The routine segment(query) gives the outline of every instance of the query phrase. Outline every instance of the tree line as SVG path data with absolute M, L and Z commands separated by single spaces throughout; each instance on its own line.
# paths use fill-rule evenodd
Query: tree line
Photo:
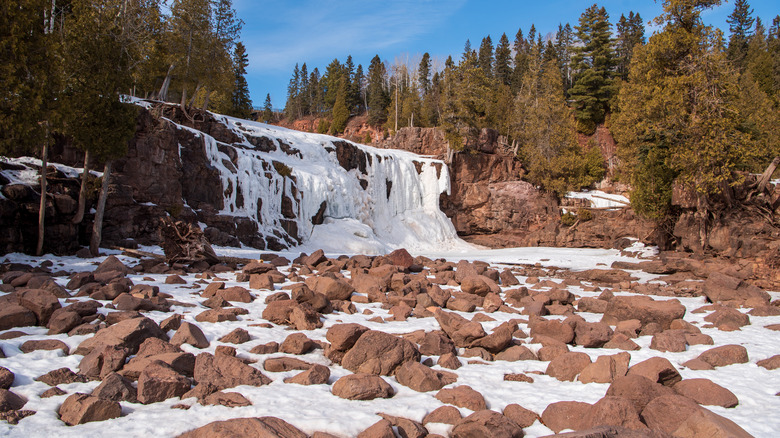
M 179 101 L 185 114 L 197 107 L 248 118 L 252 108 L 245 76 L 248 62 L 245 46 L 238 40 L 242 24 L 229 0 L 17 0 L 0 5 L 0 53 L 3 59 L 0 75 L 0 153 L 8 156 L 31 155 L 41 157 L 41 199 L 37 253 L 42 253 L 46 194 L 46 171 L 48 148 L 56 136 L 65 137 L 85 152 L 84 170 L 78 208 L 74 223 L 83 221 L 90 165 L 104 163 L 103 185 L 98 201 L 90 249 L 96 255 L 101 238 L 102 218 L 113 160 L 126 154 L 127 143 L 135 131 L 137 107 L 127 101 L 128 96 Z
M 349 115 L 367 115 L 368 123 L 392 133 L 406 126 L 440 127 L 453 151 L 474 150 L 482 128 L 493 128 L 508 139 L 508 147 L 522 160 L 527 173 L 524 178 L 558 195 L 589 185 L 604 176 L 604 164 L 595 146 L 580 147 L 576 134 L 590 135 L 604 123 L 616 137 L 621 165 L 616 176 L 632 182 L 632 203 L 640 213 L 662 222 L 671 215 L 671 187 L 677 181 L 699 194 L 703 206 L 720 185 L 739 182 L 739 171 L 762 169 L 780 150 L 780 15 L 768 27 L 754 14 L 747 0 L 736 0 L 728 19 L 729 37 L 702 22 L 701 12 L 721 4 L 721 0 L 664 0 L 662 14 L 653 21 L 660 29 L 647 38 L 643 18 L 637 13 L 622 14 L 613 25 L 605 8 L 594 4 L 582 13 L 576 25 L 560 24 L 553 37 L 546 38 L 532 25 L 527 33 L 518 29 L 512 42 L 502 33 L 497 44 L 487 35 L 475 49 L 468 40 L 461 56 L 438 63 L 425 52 L 416 64 L 405 58 L 386 63 L 375 55 L 366 72 L 349 57 L 344 64 L 334 59 L 323 72 L 296 66 L 289 84 L 285 115 L 292 119 L 311 115 L 324 118 L 321 132 L 342 133 Z

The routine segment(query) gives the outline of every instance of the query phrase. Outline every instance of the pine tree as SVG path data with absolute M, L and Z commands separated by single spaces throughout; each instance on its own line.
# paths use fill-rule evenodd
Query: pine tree
M 640 15 L 631 11 L 627 19 L 623 14 L 617 24 L 617 36 L 615 44 L 615 48 L 617 65 L 617 76 L 624 80 L 628 78 L 628 72 L 631 60 L 633 56 L 634 48 L 638 45 L 644 44 L 645 40 L 644 35 L 644 26 Z
M 572 85 L 571 59 L 573 48 L 573 32 L 571 27 L 568 23 L 565 25 L 560 25 L 556 34 L 555 50 L 562 79 L 564 93 L 568 92 Z
M 171 62 L 174 67 L 176 84 L 174 89 L 181 89 L 182 108 L 186 110 L 187 99 L 197 94 L 205 84 L 206 80 L 205 73 L 213 71 L 209 64 L 218 64 L 221 60 L 212 59 L 213 54 L 214 36 L 211 18 L 211 5 L 210 0 L 173 0 L 170 7 L 170 17 L 168 21 L 168 29 L 166 37 L 167 47 Z
M 231 100 L 231 110 L 229 114 L 236 117 L 247 119 L 250 117 L 252 110 L 252 104 L 248 88 L 248 84 L 245 77 L 247 71 L 246 68 L 248 65 L 248 56 L 244 45 L 239 41 L 235 46 L 233 57 L 233 64 L 234 82 Z
M 431 63 L 430 56 L 428 52 L 423 54 L 423 55 L 418 68 L 418 82 L 422 95 L 425 96 L 428 92 L 430 87 L 431 81 L 430 75 Z
M 504 32 L 501 37 L 495 51 L 495 77 L 502 85 L 511 86 L 513 70 L 511 64 L 511 50 L 508 38 Z
M 369 124 L 373 126 L 381 126 L 387 119 L 386 109 L 389 103 L 389 97 L 385 89 L 386 71 L 384 64 L 377 54 L 370 62 L 368 73 L 368 83 L 367 87 Z
M 298 94 L 296 96 L 296 101 L 299 108 L 301 116 L 305 116 L 311 114 L 311 104 L 308 95 L 310 94 L 309 75 L 306 63 L 302 63 L 299 76 L 300 77 Z
M 271 123 L 273 120 L 273 111 L 271 98 L 269 92 L 265 99 L 263 112 L 262 115 L 262 121 L 266 123 Z
M 302 116 L 298 98 L 300 94 L 300 68 L 296 62 L 293 72 L 293 74 L 288 84 L 287 102 L 285 108 L 285 116 L 290 120 L 294 120 L 299 118 Z
M 362 64 L 358 64 L 355 74 L 352 81 L 352 92 L 355 93 L 353 98 L 356 100 L 355 111 L 358 114 L 362 114 L 366 111 L 365 90 L 365 77 L 363 69 Z
M 619 110 L 613 117 L 612 124 L 622 161 L 631 172 L 633 189 L 631 196 L 633 209 L 646 216 L 661 221 L 670 217 L 672 188 L 675 182 L 692 191 L 697 197 L 697 217 L 702 247 L 707 245 L 707 220 L 711 196 L 723 187 L 740 181 L 741 177 L 736 171 L 754 160 L 757 150 L 751 136 L 743 131 L 745 116 L 739 112 L 739 91 L 738 76 L 720 49 L 718 33 L 702 23 L 700 14 L 703 9 L 719 4 L 719 0 L 665 0 L 663 13 L 655 22 L 664 26 L 662 31 L 652 36 L 646 45 L 636 48 L 629 76 L 618 97 Z
M 748 50 L 748 46 L 753 30 L 754 18 L 752 17 L 753 11 L 746 0 L 735 0 L 733 13 L 728 16 L 727 22 L 731 33 L 728 48 L 728 58 L 738 69 L 742 70 L 745 66 L 745 60 Z
M 572 60 L 575 73 L 574 78 L 574 84 L 569 92 L 572 99 L 579 130 L 585 133 L 592 133 L 595 129 L 596 125 L 603 122 L 609 109 L 609 102 L 616 90 L 613 84 L 613 80 L 615 61 L 610 28 L 609 17 L 605 9 L 592 5 L 581 16 L 576 31 L 577 38 L 581 44 L 575 48 L 575 54 Z
M 529 46 L 528 42 L 524 38 L 522 29 L 519 29 L 516 34 L 513 48 L 515 53 L 514 64 L 514 68 L 512 76 L 512 81 L 511 85 L 512 91 L 516 93 L 522 87 L 522 81 L 528 69 L 529 61 L 528 56 Z
M 479 49 L 478 56 L 478 61 L 479 68 L 481 68 L 486 77 L 491 78 L 493 75 L 493 61 L 494 57 L 492 40 L 490 36 L 486 36 L 482 41 Z

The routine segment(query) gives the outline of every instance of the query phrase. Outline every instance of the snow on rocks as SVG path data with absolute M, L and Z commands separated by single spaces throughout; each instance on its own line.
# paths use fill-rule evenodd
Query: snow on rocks
M 765 326 L 780 323 L 776 316 L 751 316 L 749 323 L 738 327 L 710 324 L 710 316 L 729 308 L 732 323 L 747 312 L 746 305 L 777 307 L 776 302 L 753 299 L 705 303 L 706 296 L 664 281 L 664 275 L 623 268 L 580 274 L 558 267 L 430 259 L 399 251 L 391 257 L 267 254 L 255 262 L 204 267 L 167 266 L 117 255 L 104 259 L 52 259 L 50 274 L 24 276 L 40 267 L 36 261 L 15 256 L 14 275 L 4 274 L 1 300 L 31 312 L 33 321 L 16 320 L 0 333 L 6 358 L 0 358 L 4 405 L 0 433 L 13 437 L 44 433 L 70 436 L 97 433 L 125 436 L 153 433 L 162 436 L 226 436 L 232 433 L 275 433 L 279 436 L 392 436 L 394 430 L 409 436 L 541 436 L 560 431 L 642 431 L 687 436 L 770 436 L 780 425 L 771 414 L 777 388 L 765 388 L 774 376 L 778 343 Z M 153 304 L 127 308 L 122 295 Z M 18 299 L 32 290 L 36 299 Z M 667 270 L 648 264 L 654 272 Z

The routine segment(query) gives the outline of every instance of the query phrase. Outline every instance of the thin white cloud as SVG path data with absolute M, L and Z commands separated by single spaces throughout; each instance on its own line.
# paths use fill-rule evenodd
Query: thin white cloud
M 248 8 L 240 14 L 246 14 L 243 38 L 249 49 L 250 69 L 254 72 L 289 70 L 291 65 L 331 54 L 335 57 L 381 50 L 410 40 L 434 29 L 465 4 L 465 0 L 403 0 L 399 1 L 353 0 L 326 1 L 316 0 L 305 0 L 286 7 L 282 12 L 256 20 L 253 16 L 262 17 L 262 12 L 254 8 L 261 8 L 264 2 L 252 5 L 247 2 L 236 2 L 237 7 Z

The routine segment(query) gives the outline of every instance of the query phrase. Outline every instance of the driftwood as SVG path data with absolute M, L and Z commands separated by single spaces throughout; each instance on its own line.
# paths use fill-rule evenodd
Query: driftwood
M 763 173 L 759 179 L 757 185 L 757 191 L 760 193 L 764 192 L 767 186 L 770 181 L 773 174 L 777 168 L 780 163 L 780 157 L 775 157 L 768 167 Z
M 204 261 L 212 265 L 219 263 L 219 259 L 211 246 L 206 239 L 199 227 L 180 221 L 175 222 L 170 218 L 166 218 L 162 220 L 160 228 L 161 234 L 163 238 L 162 247 L 165 254 L 165 261 L 169 264 L 178 263 L 189 264 L 197 262 Z

